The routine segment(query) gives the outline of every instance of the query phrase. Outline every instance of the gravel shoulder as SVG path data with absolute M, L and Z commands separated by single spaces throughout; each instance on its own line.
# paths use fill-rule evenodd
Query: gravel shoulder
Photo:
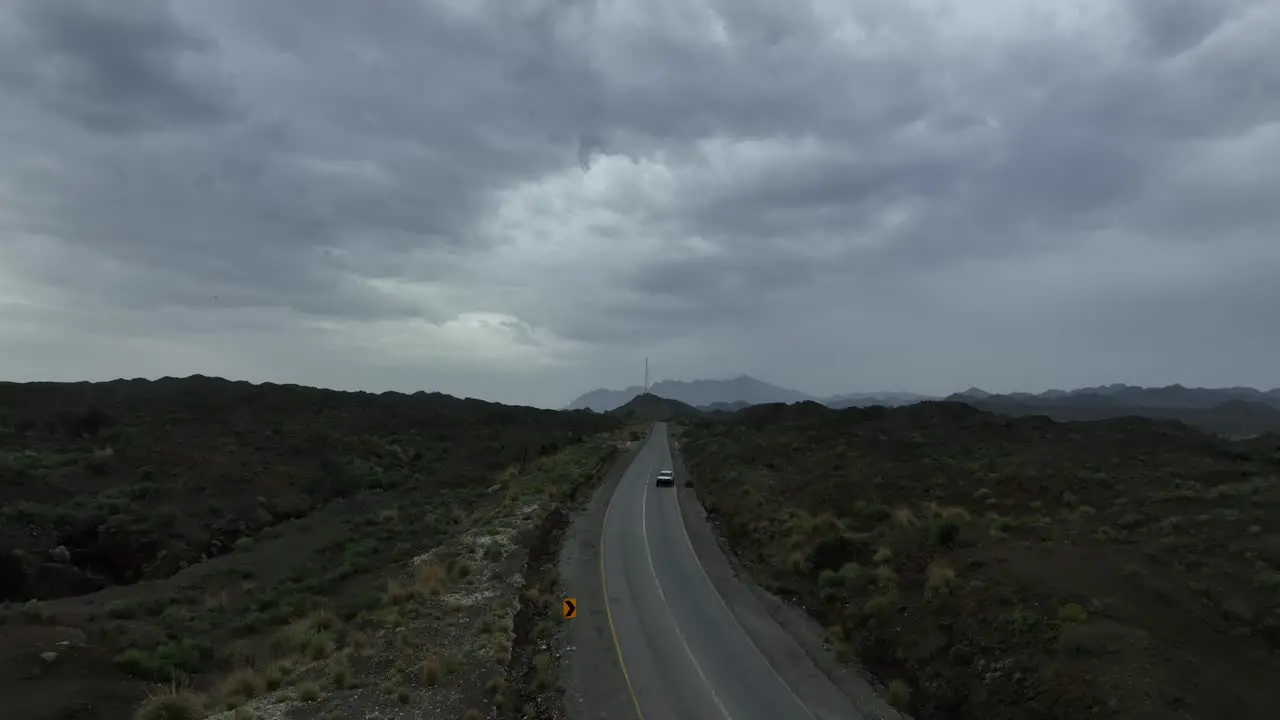
M 566 714 L 570 720 L 633 720 L 637 714 L 619 661 L 605 606 L 600 563 L 600 542 L 609 501 L 631 463 L 649 440 L 636 441 L 619 456 L 613 467 L 587 503 L 574 517 L 564 537 L 560 555 L 560 573 L 565 597 L 575 597 L 579 608 L 577 617 L 566 621 L 560 638 L 566 660 L 561 670 Z

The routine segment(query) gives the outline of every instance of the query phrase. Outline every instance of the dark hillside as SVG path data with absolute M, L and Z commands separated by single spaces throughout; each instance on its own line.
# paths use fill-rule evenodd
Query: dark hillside
M 512 407 L 430 393 L 346 393 L 294 386 L 253 384 L 198 377 L 95 383 L 0 383 L 0 601 L 0 650 L 0 688 L 6 720 L 118 720 L 132 716 L 149 683 L 189 685 L 200 693 L 179 692 L 175 700 L 197 717 L 238 707 L 245 718 L 285 700 L 307 699 L 314 716 L 367 717 L 425 701 L 453 717 L 496 702 L 486 683 L 510 681 L 521 702 L 550 702 L 554 669 L 544 669 L 536 687 L 522 682 L 557 607 L 543 596 L 555 591 L 538 561 L 557 525 L 637 429 L 614 416 Z M 535 586 L 541 594 L 521 607 L 520 598 Z
M 1161 720 L 1174 717 L 1269 717 L 1280 703 L 1280 490 L 1280 446 L 1270 437 L 1232 443 L 1177 422 L 1130 417 L 1091 422 L 1056 422 L 1044 417 L 1007 417 L 955 402 L 929 402 L 902 408 L 834 411 L 816 404 L 755 406 L 718 421 L 695 423 L 683 431 L 680 449 L 699 494 L 729 544 L 760 581 L 804 607 L 829 628 L 831 641 L 850 659 L 857 658 L 884 682 L 896 681 L 897 696 L 919 718 L 1101 718 Z
M 689 420 L 702 418 L 705 414 L 696 408 L 681 402 L 652 394 L 641 394 L 622 406 L 608 412 L 607 414 L 621 418 L 629 422 L 645 421 L 650 422 L 662 422 L 678 420 Z
M 1179 421 L 1206 431 L 1230 438 L 1245 438 L 1268 432 L 1280 430 L 1280 406 L 1264 394 L 1252 390 L 1258 400 L 1232 396 L 1227 390 L 1216 391 L 1160 388 L 1148 389 L 1137 388 L 1129 392 L 1110 394 L 1079 392 L 1055 398 L 1036 396 L 993 395 L 982 397 L 955 395 L 950 398 L 986 410 L 1014 416 L 1041 415 L 1058 420 L 1090 421 L 1128 417 L 1143 417 Z
M 0 384 L 0 558 L 0 600 L 49 599 L 109 586 L 167 577 L 185 565 L 228 552 L 238 540 L 370 486 L 386 489 L 429 483 L 444 490 L 482 482 L 510 463 L 549 453 L 618 422 L 601 416 L 512 407 L 438 394 L 346 393 L 294 386 L 260 385 L 198 377 L 66 384 Z M 50 551 L 65 547 L 70 561 L 50 564 Z

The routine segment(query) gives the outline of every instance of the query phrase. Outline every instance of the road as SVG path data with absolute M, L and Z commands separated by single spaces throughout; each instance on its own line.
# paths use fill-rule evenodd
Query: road
M 605 511 L 600 558 L 608 623 L 635 714 L 643 720 L 850 720 L 863 717 L 852 705 L 830 699 L 841 695 L 830 685 L 819 699 L 801 698 L 766 659 L 710 579 L 699 560 L 682 519 L 678 489 L 654 487 L 653 477 L 661 469 L 674 469 L 665 425 L 659 423 L 620 481 Z

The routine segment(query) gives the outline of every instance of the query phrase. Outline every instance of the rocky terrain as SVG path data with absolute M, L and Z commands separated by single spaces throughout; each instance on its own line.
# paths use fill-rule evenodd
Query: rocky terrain
M 554 562 L 566 512 L 607 468 L 616 451 L 640 433 L 615 416 L 511 407 L 435 394 L 346 393 L 291 386 L 255 385 L 200 377 L 69 384 L 0 384 L 0 659 L 0 689 L 7 719 L 200 717 L 219 713 L 236 720 L 265 717 L 554 717 L 557 710 L 554 646 L 548 640 L 560 621 Z
M 964 404 L 934 402 L 893 409 L 834 410 L 815 404 L 755 406 L 721 420 L 698 420 L 680 430 L 680 447 L 696 491 L 731 549 L 758 582 L 806 610 L 828 628 L 828 642 L 850 663 L 859 663 L 886 684 L 893 702 L 922 719 L 1079 718 L 1268 718 L 1280 704 L 1280 506 L 1280 435 L 1233 443 L 1173 421 L 1127 418 L 1093 422 L 1057 422 L 1041 417 L 1013 418 L 980 411 Z

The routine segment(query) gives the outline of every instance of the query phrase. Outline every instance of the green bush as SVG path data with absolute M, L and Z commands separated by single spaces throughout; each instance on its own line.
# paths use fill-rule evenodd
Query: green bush
M 182 674 L 195 674 L 201 672 L 205 666 L 213 657 L 213 649 L 208 641 L 188 638 L 166 642 L 150 653 L 131 648 L 116 655 L 113 659 L 113 664 L 117 669 L 140 679 L 160 682 L 174 680 Z
M 192 693 L 179 690 L 175 687 L 165 692 L 148 697 L 134 714 L 134 720 L 200 720 L 206 716 L 204 705 L 201 697 Z
M 1068 603 L 1059 608 L 1058 615 L 1059 621 L 1065 624 L 1083 623 L 1087 620 L 1088 614 L 1084 607 L 1076 603 Z
M 105 611 L 109 617 L 117 619 L 131 619 L 137 617 L 141 612 L 141 605 L 137 601 L 131 600 L 118 600 L 107 604 Z

